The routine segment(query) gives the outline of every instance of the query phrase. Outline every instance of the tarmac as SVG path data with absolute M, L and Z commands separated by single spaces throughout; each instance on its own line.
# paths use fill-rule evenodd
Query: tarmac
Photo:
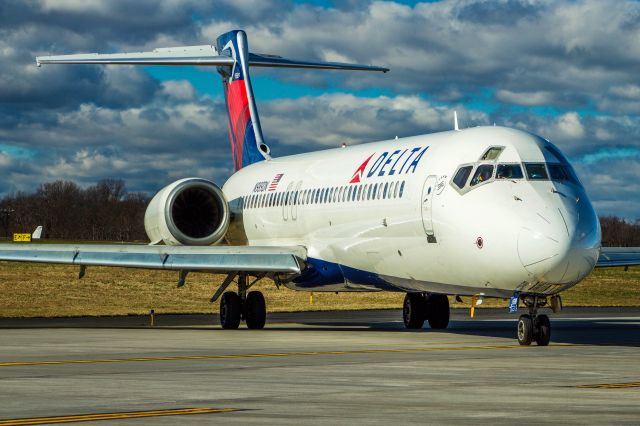
M 515 338 L 516 315 L 510 315 L 504 310 L 482 309 L 470 320 L 467 310 L 452 310 L 452 320 L 447 330 L 405 330 L 398 310 L 270 314 L 265 330 L 220 330 L 216 315 L 183 315 L 157 316 L 151 328 L 148 317 L 0 319 L 0 426 L 78 422 L 97 425 L 190 424 L 518 424 L 640 424 L 640 308 L 580 308 L 552 315 L 552 341 L 549 347 L 519 347 Z

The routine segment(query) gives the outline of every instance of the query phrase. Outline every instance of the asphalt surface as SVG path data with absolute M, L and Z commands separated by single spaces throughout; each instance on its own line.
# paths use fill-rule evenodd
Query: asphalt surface
M 404 330 L 399 311 L 319 312 L 269 315 L 266 330 L 220 330 L 215 315 L 156 316 L 154 327 L 148 327 L 148 317 L 40 319 L 0 319 L 0 426 L 76 421 L 99 425 L 182 424 L 307 424 L 470 424 L 640 424 L 640 308 L 568 309 L 552 318 L 552 344 L 548 347 L 519 347 L 514 337 L 516 316 L 497 310 L 478 310 L 475 319 L 469 319 L 467 310 L 453 310 L 449 330 Z

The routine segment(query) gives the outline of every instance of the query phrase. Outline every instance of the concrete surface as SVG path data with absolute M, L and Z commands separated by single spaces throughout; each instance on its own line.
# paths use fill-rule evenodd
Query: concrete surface
M 321 312 L 270 315 L 266 330 L 221 330 L 213 324 L 215 316 L 157 316 L 155 328 L 147 327 L 148 318 L 0 319 L 0 424 L 24 424 L 28 421 L 1 423 L 7 419 L 83 415 L 75 420 L 93 420 L 92 414 L 157 410 L 184 410 L 146 413 L 155 417 L 128 418 L 132 416 L 83 423 L 130 425 L 153 424 L 337 424 L 636 424 L 640 421 L 640 309 L 570 309 L 552 317 L 552 344 L 548 347 L 519 347 L 514 337 L 516 316 L 497 310 L 480 310 L 472 321 L 464 310 L 453 310 L 449 330 L 404 330 L 399 311 Z M 213 412 L 186 415 L 184 409 L 209 409 Z M 215 412 L 228 407 L 238 411 Z

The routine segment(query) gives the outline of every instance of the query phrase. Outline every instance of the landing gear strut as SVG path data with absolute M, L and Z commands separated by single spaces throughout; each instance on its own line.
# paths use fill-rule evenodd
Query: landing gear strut
M 224 292 L 220 301 L 220 322 L 223 329 L 237 329 L 243 319 L 246 323 L 248 329 L 263 329 L 266 321 L 266 304 L 263 294 L 259 291 L 252 291 L 247 294 L 247 290 L 258 280 L 247 286 L 247 276 L 241 273 L 238 277 L 238 293 L 230 291 Z M 231 280 L 225 280 L 226 286 Z
M 406 328 L 411 329 L 418 329 L 422 328 L 425 320 L 429 322 L 430 327 L 434 329 L 443 329 L 447 327 L 449 320 L 449 302 L 447 296 L 443 294 L 415 293 L 406 293 L 403 305 L 403 320 Z
M 543 314 L 537 315 L 538 308 L 545 306 L 547 302 L 546 297 L 534 296 L 526 296 L 522 298 L 525 305 L 529 310 L 529 314 L 521 315 L 517 324 L 517 337 L 520 345 L 529 345 L 534 341 L 540 346 L 547 346 L 550 340 L 551 332 L 550 322 L 548 316 Z

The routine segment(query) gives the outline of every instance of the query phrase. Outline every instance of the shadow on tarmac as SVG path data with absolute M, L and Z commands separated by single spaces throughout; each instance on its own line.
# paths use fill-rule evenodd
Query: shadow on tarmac
M 468 318 L 463 310 L 452 310 L 452 318 L 447 330 L 431 330 L 426 322 L 424 328 L 417 330 L 408 330 L 403 327 L 400 310 L 342 311 L 328 311 L 288 313 L 274 313 L 269 315 L 266 329 L 258 331 L 252 331 L 242 327 L 239 331 L 266 333 L 288 331 L 304 332 L 335 331 L 346 332 L 439 333 L 514 339 L 517 315 L 508 315 L 502 310 L 487 309 L 480 312 L 475 319 Z M 552 326 L 551 342 L 584 345 L 602 345 L 640 347 L 640 308 L 573 308 L 551 318 Z M 142 329 L 158 331 L 167 330 L 194 330 L 206 332 L 230 332 L 220 329 L 217 315 L 157 315 L 154 327 L 149 326 L 149 316 L 137 316 L 82 318 L 0 318 L 0 329 L 32 329 L 36 328 L 57 329 L 84 329 L 88 328 L 105 329 Z

